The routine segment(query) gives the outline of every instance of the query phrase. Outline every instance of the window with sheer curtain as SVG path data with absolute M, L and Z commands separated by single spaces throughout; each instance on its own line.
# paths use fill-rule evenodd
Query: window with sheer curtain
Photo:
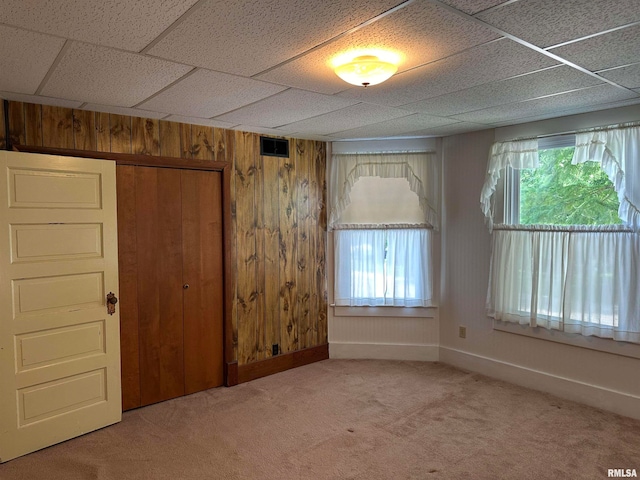
M 346 154 L 333 156 L 329 188 L 332 205 L 329 224 L 334 236 L 335 289 L 334 298 L 336 306 L 384 306 L 425 307 L 433 305 L 432 265 L 432 230 L 438 226 L 437 217 L 438 184 L 435 153 L 390 153 L 386 154 Z
M 497 320 L 636 343 L 640 343 L 640 172 L 640 127 L 630 124 L 581 133 L 557 141 L 532 139 L 494 144 L 491 152 L 486 179 L 481 196 L 481 205 L 493 238 L 487 302 L 488 313 Z M 496 187 L 504 184 L 504 205 L 496 205 Z M 548 149 L 549 143 L 562 149 Z M 567 138 L 576 146 L 567 146 Z

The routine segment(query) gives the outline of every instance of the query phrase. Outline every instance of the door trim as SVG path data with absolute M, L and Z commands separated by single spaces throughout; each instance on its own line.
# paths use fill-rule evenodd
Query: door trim
M 231 184 L 232 162 L 192 159 L 134 154 L 102 152 L 45 147 L 37 147 L 21 145 L 13 145 L 13 149 L 21 152 L 98 159 L 113 160 L 118 165 L 146 166 L 150 167 L 213 171 L 222 172 L 223 243 L 225 252 L 223 261 L 224 277 L 224 315 L 223 338 L 224 378 L 225 386 L 238 385 L 237 362 L 234 355 L 234 340 L 232 318 L 232 308 L 234 297 L 235 276 L 233 265 L 233 252 L 232 235 Z

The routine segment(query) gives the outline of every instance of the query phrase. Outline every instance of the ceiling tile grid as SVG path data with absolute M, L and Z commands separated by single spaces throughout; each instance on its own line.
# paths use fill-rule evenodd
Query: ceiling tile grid
M 34 94 L 50 68 L 65 43 L 64 39 L 52 37 L 7 26 L 0 25 L 0 45 L 2 45 L 2 54 L 0 58 L 0 90 L 25 94 Z
M 640 102 L 640 4 L 639 0 L 311 0 L 85 0 L 0 0 L 0 43 L 4 48 L 0 63 L 0 98 L 95 110 L 279 135 L 322 140 L 448 135 Z M 364 54 L 374 47 L 385 47 L 402 54 L 398 73 L 383 84 L 365 88 L 349 86 L 335 75 L 331 61 L 335 56 L 353 48 Z
M 247 76 L 252 76 L 306 51 L 396 6 L 399 2 L 395 0 L 351 0 L 347 2 L 335 1 L 283 0 L 207 0 L 181 23 L 149 50 L 150 54 L 219 71 Z
M 543 48 L 549 47 L 635 22 L 640 21 L 640 2 L 632 0 L 520 0 L 507 3 L 500 7 L 476 15 L 477 18 L 521 39 Z
M 45 0 L 35 1 L 13 0 L 0 0 L 1 22 L 27 29 L 76 40 L 138 52 L 145 47 L 188 10 L 198 0 Z
M 592 71 L 626 65 L 637 62 L 640 50 L 640 25 L 621 29 L 549 50 L 551 52 Z
M 251 79 L 203 69 L 199 69 L 163 91 L 157 95 L 139 105 L 142 108 L 187 116 L 210 118 L 230 111 L 268 97 L 286 89 L 286 87 L 271 84 Z
M 356 103 L 357 101 L 305 91 L 294 89 L 290 89 L 253 104 L 243 107 L 232 112 L 218 116 L 217 119 L 238 124 L 253 125 L 273 128 L 347 107 Z
M 636 63 L 636 64 L 619 67 L 613 69 L 597 72 L 601 77 L 605 78 L 625 87 L 633 89 L 640 88 L 640 63 Z
M 441 59 L 467 49 L 500 38 L 497 34 L 485 27 L 473 22 L 466 20 L 444 8 L 425 2 L 415 2 L 353 33 L 256 77 L 269 81 L 295 87 L 328 93 L 336 93 L 345 89 L 345 84 L 333 72 L 332 59 L 342 52 L 355 51 L 364 53 L 381 49 L 400 54 L 399 72 L 403 71 Z
M 551 114 L 558 110 L 565 110 L 578 107 L 633 99 L 635 95 L 631 92 L 605 84 L 602 85 L 527 101 L 509 104 L 468 113 L 451 116 L 461 121 L 475 122 L 489 124 L 535 116 Z M 640 104 L 640 98 L 635 100 Z
M 503 39 L 473 48 L 439 61 L 396 75 L 386 82 L 371 89 L 355 87 L 340 93 L 341 96 L 384 105 L 399 106 L 454 92 L 521 74 L 534 71 L 557 64 L 554 60 L 508 39 Z
M 401 108 L 413 111 L 429 113 L 435 115 L 448 116 L 526 100 L 577 89 L 596 85 L 604 82 L 570 67 L 561 65 L 534 72 L 489 83 L 426 100 L 401 106 Z
M 41 90 L 43 95 L 68 99 L 77 99 L 85 102 L 126 107 L 132 107 L 178 79 L 190 71 L 193 67 L 178 64 L 141 55 L 78 42 L 69 42 L 62 57 Z

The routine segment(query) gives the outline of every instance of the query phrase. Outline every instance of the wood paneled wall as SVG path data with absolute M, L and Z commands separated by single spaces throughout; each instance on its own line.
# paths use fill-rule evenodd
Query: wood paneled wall
M 11 144 L 83 150 L 98 152 L 129 153 L 233 162 L 234 168 L 231 184 L 232 224 L 236 281 L 236 292 L 233 306 L 234 358 L 242 365 L 272 357 L 272 345 L 278 344 L 281 353 L 289 353 L 327 343 L 327 305 L 325 263 L 326 238 L 326 143 L 308 140 L 290 139 L 290 158 L 260 156 L 259 134 L 142 118 L 12 101 L 8 103 L 8 124 Z M 0 121 L 0 147 L 6 147 L 4 106 Z

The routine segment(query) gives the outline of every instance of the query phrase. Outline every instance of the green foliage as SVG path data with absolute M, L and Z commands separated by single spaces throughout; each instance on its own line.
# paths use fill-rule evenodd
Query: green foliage
M 588 162 L 577 165 L 571 165 L 574 147 L 543 150 L 539 152 L 540 166 L 536 169 L 520 170 L 520 224 L 589 225 L 618 224 L 622 223 L 617 214 L 619 203 L 614 187 L 606 174 L 596 162 Z

